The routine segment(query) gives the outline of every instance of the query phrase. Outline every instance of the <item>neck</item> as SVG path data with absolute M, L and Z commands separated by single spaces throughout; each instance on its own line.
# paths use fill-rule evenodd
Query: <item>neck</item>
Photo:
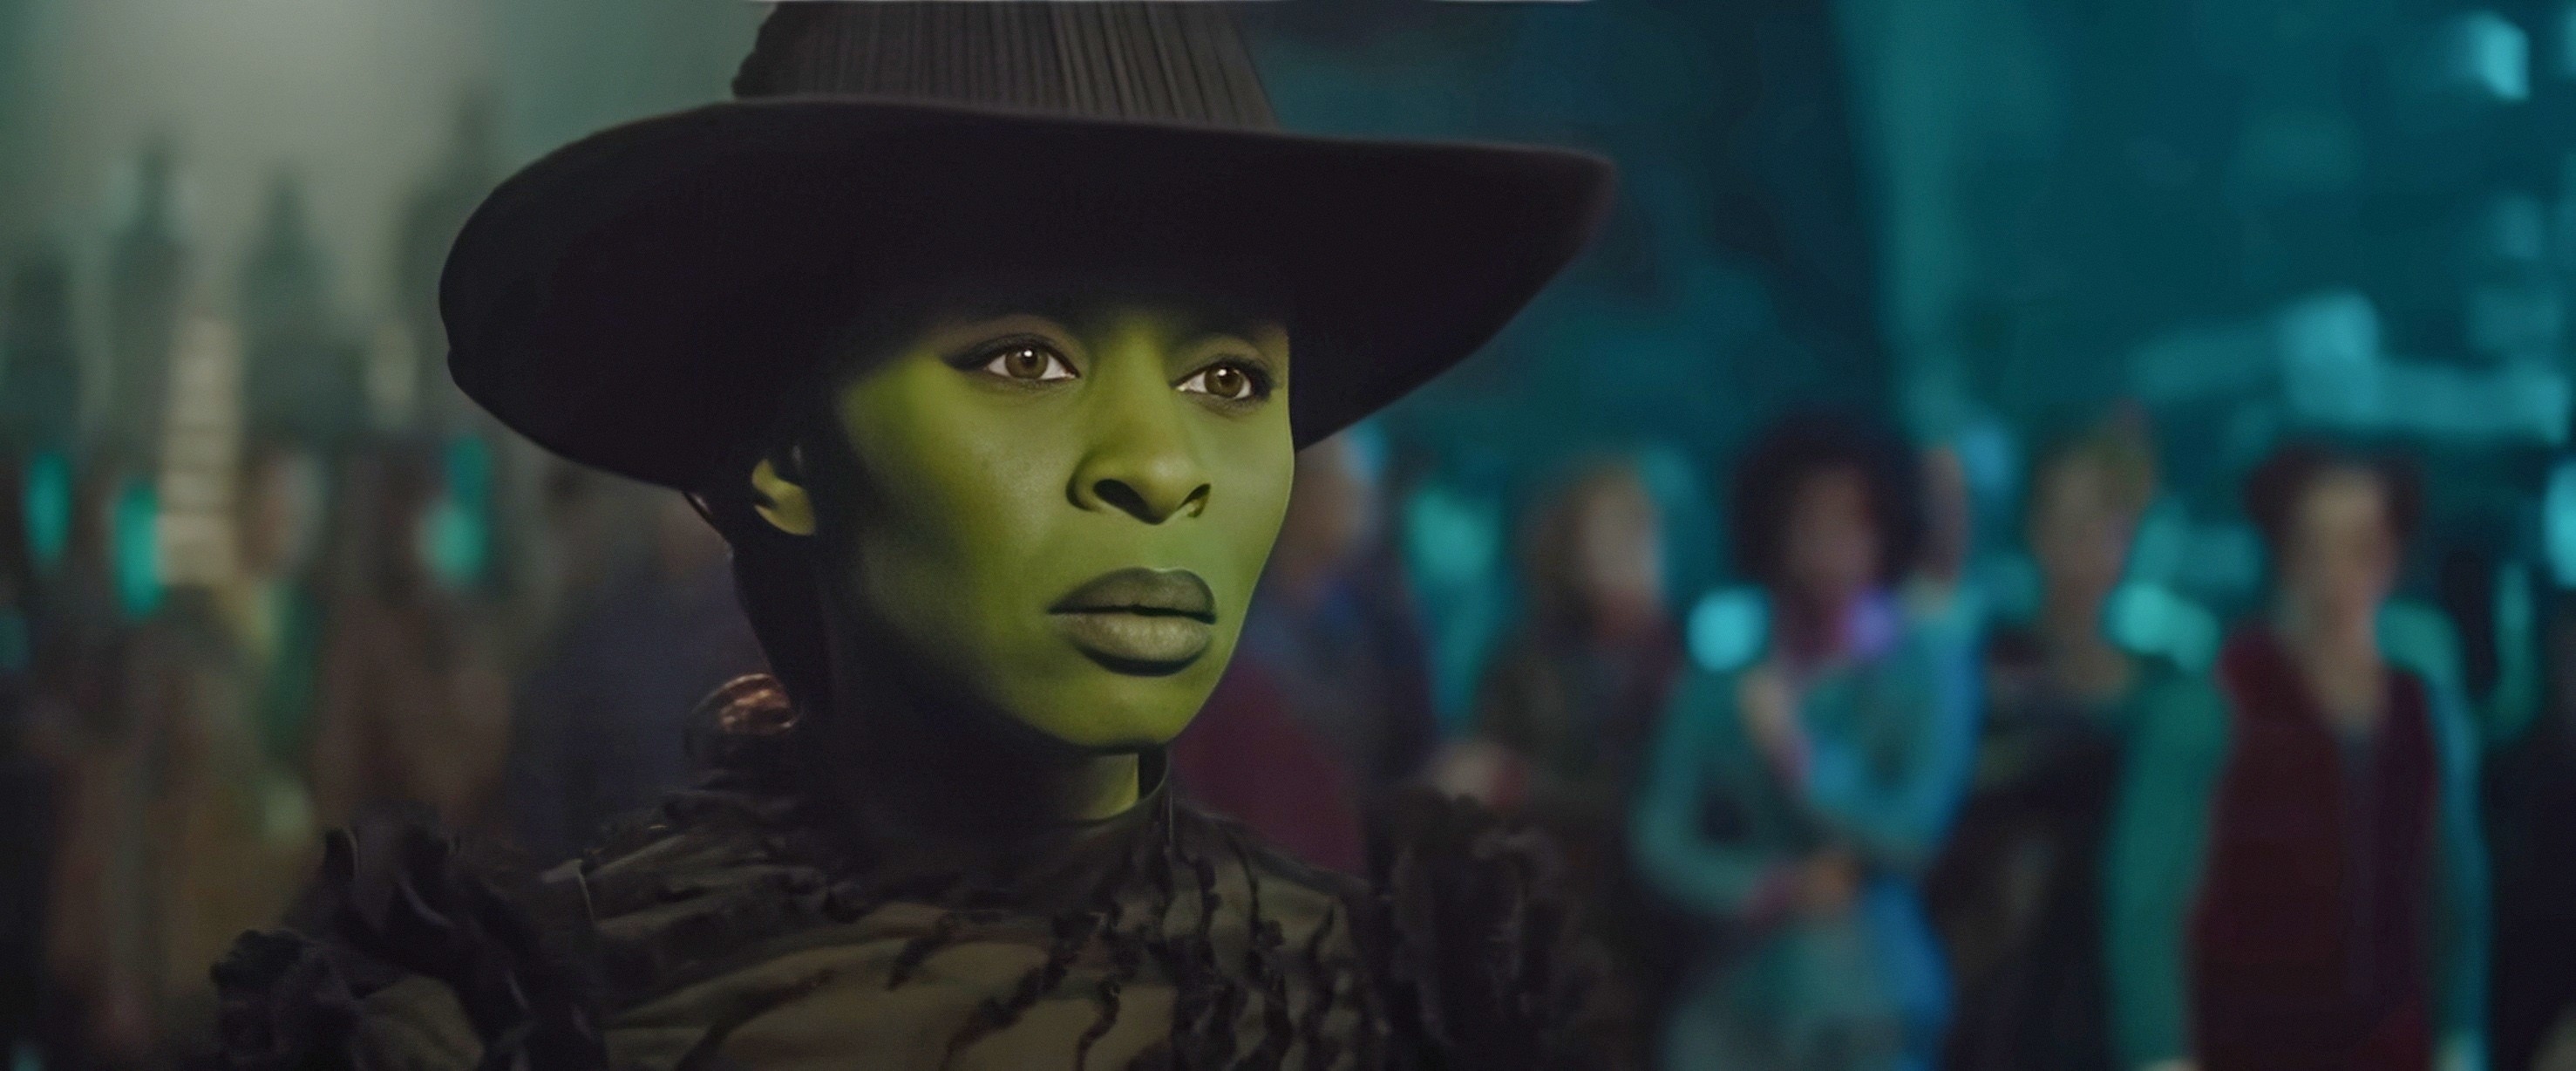
M 1812 665 L 1833 660 L 1849 652 L 1854 640 L 1854 625 L 1866 597 L 1863 593 L 1845 597 L 1820 599 L 1793 597 L 1779 600 L 1779 638 L 1784 652 L 1796 663 Z
M 2045 594 L 2037 626 L 2051 675 L 2081 696 L 2097 698 L 2115 695 L 2127 688 L 2130 666 L 2128 655 L 2108 639 L 2101 624 L 2103 600 L 2095 593 L 2074 591 L 2053 585 Z
M 2291 603 L 2279 615 L 2275 628 L 2294 663 L 2299 666 L 2311 692 L 2330 719 L 2350 727 L 2365 728 L 2376 717 L 2383 676 L 2374 615 L 2367 613 L 2320 614 Z
M 833 687 L 836 706 L 823 731 L 828 769 L 850 773 L 826 777 L 826 790 L 856 814 L 900 828 L 981 837 L 1004 837 L 1059 825 L 1110 818 L 1132 808 L 1141 798 L 1139 754 L 1102 754 L 1079 750 L 961 702 L 941 701 L 902 681 L 900 675 L 851 664 L 835 664 Z
M 2367 613 L 2318 613 L 2290 603 L 2278 614 L 2276 629 L 2286 644 L 2304 660 L 2344 663 L 2357 662 L 2376 662 L 2378 655 L 2375 615 Z

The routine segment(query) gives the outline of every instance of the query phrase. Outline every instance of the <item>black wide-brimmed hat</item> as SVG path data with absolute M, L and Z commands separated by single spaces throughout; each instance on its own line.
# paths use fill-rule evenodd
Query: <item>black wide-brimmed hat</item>
M 812 372 L 831 333 L 880 295 L 933 275 L 951 278 L 1136 267 L 1162 280 L 1258 276 L 1268 297 L 1287 302 L 1295 351 L 1289 393 L 1295 438 L 1302 447 L 1389 403 L 1483 345 L 1587 243 L 1610 199 L 1612 168 L 1591 155 L 1541 148 L 1321 138 L 1280 131 L 1230 15 L 1220 3 L 952 2 L 785 3 L 772 12 L 735 81 L 736 100 L 617 126 L 556 150 L 503 182 L 470 219 L 453 247 L 440 287 L 451 371 L 460 388 L 515 430 L 571 459 L 663 485 L 697 490 L 738 474 L 739 447 L 776 419 L 782 394 Z

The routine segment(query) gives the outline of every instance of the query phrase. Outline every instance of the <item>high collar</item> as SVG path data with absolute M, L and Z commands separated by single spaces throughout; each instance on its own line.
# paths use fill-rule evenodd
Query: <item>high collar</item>
M 820 768 L 783 690 L 764 675 L 732 681 L 708 701 L 717 705 L 707 794 L 756 819 L 786 856 L 842 876 L 865 875 L 865 884 L 890 890 L 968 888 L 1001 902 L 1027 905 L 1089 894 L 1170 833 L 1173 805 L 1166 752 L 1159 748 L 1140 754 L 1138 802 L 1108 817 L 985 831 L 904 821 L 893 809 L 865 806 L 866 797 L 826 787 L 831 770 Z

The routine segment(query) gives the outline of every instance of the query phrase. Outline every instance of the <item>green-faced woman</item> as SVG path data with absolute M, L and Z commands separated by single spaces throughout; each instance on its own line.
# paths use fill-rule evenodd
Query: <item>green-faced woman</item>
M 1329 140 L 1281 133 L 1224 8 L 1207 3 L 781 4 L 736 79 L 738 100 L 603 131 L 542 158 L 499 187 L 458 237 L 440 287 L 456 382 L 504 423 L 566 457 L 686 492 L 733 547 L 738 584 L 774 674 L 736 681 L 709 700 L 701 740 L 710 778 L 553 868 L 508 868 L 418 827 L 376 821 L 335 836 L 310 901 L 285 928 L 247 936 L 220 968 L 225 1061 L 237 1068 L 1595 1067 L 1612 1057 L 1573 925 L 1530 838 L 1445 802 L 1404 803 L 1379 822 L 1371 881 L 1315 870 L 1165 792 L 1162 754 L 1221 676 L 1286 505 L 1297 450 L 1421 384 L 1483 343 L 1584 245 L 1608 196 L 1609 168 L 1590 157 L 1542 149 Z

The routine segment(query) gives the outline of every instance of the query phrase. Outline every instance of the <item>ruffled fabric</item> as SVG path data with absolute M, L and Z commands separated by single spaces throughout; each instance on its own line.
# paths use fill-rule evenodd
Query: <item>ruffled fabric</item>
M 1397 1031 L 1425 1067 L 1547 1070 L 1613 1068 L 1633 1065 L 1623 1009 L 1599 948 L 1583 934 L 1559 849 L 1547 835 L 1524 823 L 1507 821 L 1472 801 L 1423 790 L 1397 794 L 1371 817 L 1370 858 L 1376 891 L 1366 947 Z
M 608 1065 L 586 990 L 526 904 L 545 899 L 532 889 L 506 894 L 492 875 L 506 871 L 462 859 L 456 844 L 415 819 L 374 816 L 329 837 L 320 876 L 285 928 L 246 934 L 213 970 L 219 997 L 220 1051 L 204 1065 L 234 1071 L 373 1069 L 378 1057 L 360 1042 L 369 999 L 410 976 L 443 984 L 467 1018 L 483 1052 L 477 1068 L 493 1071 L 605 1071 Z
M 365 1044 L 388 988 L 424 977 L 451 991 L 481 1050 L 479 1069 L 606 1071 L 603 1025 L 678 989 L 743 970 L 757 947 L 820 927 L 854 925 L 893 903 L 944 910 L 937 936 L 913 941 L 885 983 L 893 987 L 948 939 L 1007 940 L 1060 951 L 1103 942 L 1124 974 L 1163 977 L 1198 997 L 1173 1006 L 1169 1042 L 1140 1056 L 1137 1066 L 1279 1066 L 1295 1047 L 1306 1067 L 1545 1070 L 1623 1066 L 1598 959 L 1581 939 L 1556 852 L 1541 833 L 1425 791 L 1400 797 L 1374 820 L 1371 885 L 1297 864 L 1233 823 L 1192 810 L 1158 789 L 1128 815 L 1017 844 L 874 842 L 805 790 L 795 723 L 777 689 L 757 679 L 731 683 L 710 702 L 703 754 L 715 767 L 708 781 L 625 825 L 579 862 L 527 881 L 417 824 L 379 820 L 333 837 L 319 883 L 287 928 L 246 935 L 217 971 L 225 1071 L 402 1068 Z M 809 988 L 767 995 L 692 1027 L 704 1032 L 680 1066 L 710 1066 L 732 1031 L 788 1002 L 820 998 Z M 1009 987 L 955 1046 L 969 1046 L 1066 981 L 1052 969 Z M 1248 946 L 1219 956 L 1209 925 L 1220 913 L 1249 932 Z M 1086 1050 L 1098 1032 L 1067 1041 Z

